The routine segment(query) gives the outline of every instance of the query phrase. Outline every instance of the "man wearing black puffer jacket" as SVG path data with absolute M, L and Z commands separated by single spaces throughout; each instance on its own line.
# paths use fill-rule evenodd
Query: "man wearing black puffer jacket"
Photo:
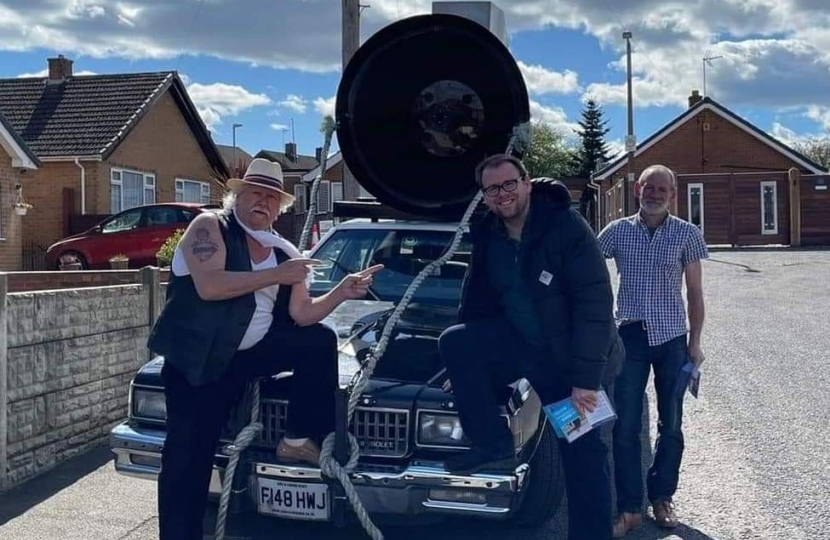
M 465 280 L 459 314 L 459 324 L 444 331 L 438 343 L 450 377 L 447 386 L 455 395 L 464 432 L 473 443 L 470 451 L 448 460 L 446 466 L 451 472 L 470 473 L 479 471 L 512 470 L 517 464 L 512 435 L 499 412 L 497 397 L 499 388 L 523 376 L 529 380 L 545 405 L 570 396 L 579 412 L 594 410 L 597 391 L 612 384 L 621 366 L 623 351 L 613 319 L 613 295 L 608 270 L 595 236 L 585 220 L 571 206 L 570 192 L 562 183 L 547 179 L 530 180 L 522 161 L 508 155 L 496 155 L 483 161 L 475 172 L 489 211 L 471 230 L 472 258 Z M 569 444 L 560 438 L 568 498 L 570 539 L 603 540 L 612 538 L 612 511 L 607 447 L 597 429 Z

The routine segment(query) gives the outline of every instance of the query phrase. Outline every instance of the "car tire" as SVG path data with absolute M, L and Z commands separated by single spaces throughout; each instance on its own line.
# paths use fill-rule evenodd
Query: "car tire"
M 518 506 L 514 511 L 510 519 L 512 524 L 519 527 L 532 528 L 544 525 L 556 515 L 562 500 L 565 489 L 565 479 L 561 464 L 558 442 L 553 430 L 543 415 L 540 424 L 540 432 L 533 444 L 537 445 L 530 461 L 530 469 L 526 485 Z

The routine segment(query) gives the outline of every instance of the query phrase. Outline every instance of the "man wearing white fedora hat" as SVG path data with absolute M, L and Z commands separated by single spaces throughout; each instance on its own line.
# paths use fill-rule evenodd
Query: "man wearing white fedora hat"
M 286 433 L 276 450 L 281 461 L 318 463 L 320 441 L 334 429 L 334 391 L 338 382 L 336 333 L 319 322 L 345 300 L 364 297 L 380 265 L 349 276 L 324 296 L 311 298 L 307 289 L 313 266 L 320 262 L 302 257 L 296 247 L 271 229 L 279 214 L 293 203 L 294 197 L 285 192 L 280 165 L 264 159 L 254 159 L 241 179 L 230 179 L 227 184 L 230 189 L 223 212 L 200 214 L 188 227 L 175 251 L 165 306 L 149 337 L 148 348 L 166 358 L 162 371 L 167 407 L 167 434 L 163 451 L 159 490 L 160 540 L 202 540 L 202 525 L 215 449 L 230 411 L 251 379 L 293 369 Z

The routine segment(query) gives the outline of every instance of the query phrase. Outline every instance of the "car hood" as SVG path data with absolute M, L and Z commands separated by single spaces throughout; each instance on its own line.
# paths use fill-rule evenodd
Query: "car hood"
M 341 385 L 346 385 L 359 368 L 356 352 L 365 351 L 376 344 L 389 317 L 395 309 L 395 303 L 369 300 L 349 300 L 341 304 L 327 317 L 321 323 L 330 327 L 337 333 L 339 346 L 339 368 Z M 411 303 L 403 313 L 396 327 L 400 335 L 396 335 L 395 340 L 416 338 L 422 335 L 428 335 L 435 339 L 442 330 L 455 323 L 457 312 L 456 307 L 445 307 L 426 304 Z M 158 356 L 141 367 L 133 382 L 140 385 L 161 386 L 161 371 L 164 361 L 163 357 Z

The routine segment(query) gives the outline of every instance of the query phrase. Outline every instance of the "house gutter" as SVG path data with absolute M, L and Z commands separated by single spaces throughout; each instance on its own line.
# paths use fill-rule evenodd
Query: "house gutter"
M 76 166 L 80 169 L 81 173 L 81 215 L 86 215 L 86 211 L 85 182 L 85 169 L 80 162 L 79 157 L 74 157 L 74 162 Z

